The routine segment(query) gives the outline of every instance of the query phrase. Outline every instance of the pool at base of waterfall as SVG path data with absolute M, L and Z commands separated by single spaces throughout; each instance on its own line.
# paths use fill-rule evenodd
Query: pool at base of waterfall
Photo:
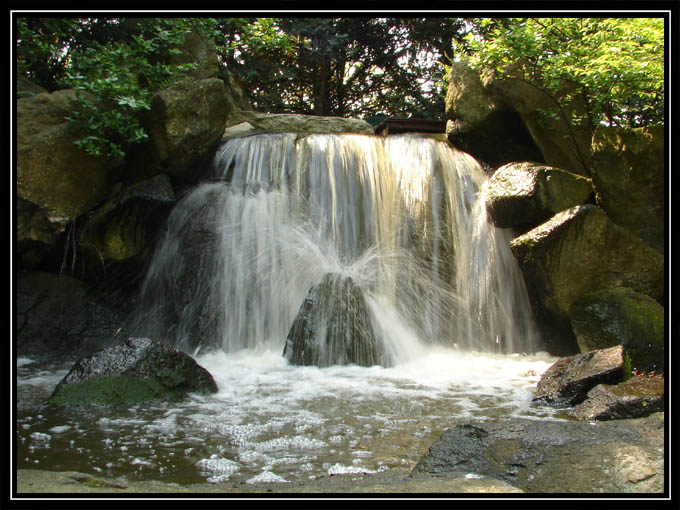
M 531 403 L 532 391 L 540 375 L 556 360 L 544 353 L 529 355 L 490 355 L 433 347 L 409 362 L 389 368 L 346 365 L 323 368 L 290 366 L 279 352 L 246 350 L 226 355 L 221 352 L 196 356 L 198 362 L 212 373 L 218 385 L 218 393 L 207 396 L 192 395 L 180 403 L 157 403 L 127 408 L 86 408 L 56 409 L 43 405 L 70 365 L 46 365 L 27 358 L 17 359 L 16 468 L 82 472 L 126 480 L 157 480 L 184 484 L 229 482 L 233 483 L 294 482 L 343 473 L 373 473 L 393 469 L 411 469 L 445 429 L 460 421 L 515 418 L 558 419 L 555 410 Z

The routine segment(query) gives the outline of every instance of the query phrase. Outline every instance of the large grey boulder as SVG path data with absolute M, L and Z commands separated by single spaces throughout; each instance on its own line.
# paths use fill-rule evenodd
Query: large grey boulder
M 554 98 L 521 78 L 521 72 L 508 67 L 505 78 L 499 80 L 489 71 L 480 73 L 471 69 L 468 63 L 462 61 L 452 64 L 449 76 L 449 86 L 446 99 L 447 133 L 452 144 L 494 167 L 514 161 L 536 161 L 584 175 L 588 175 L 592 127 L 586 120 L 578 125 L 569 124 L 566 119 L 577 118 L 587 118 L 585 101 L 582 95 L 575 94 L 568 82 L 564 84 L 564 91 L 561 97 Z M 571 99 L 562 101 L 564 107 L 560 109 L 555 99 L 561 100 L 567 97 Z
M 448 428 L 423 456 L 414 468 L 414 473 L 430 473 L 439 476 L 456 473 L 474 477 L 490 477 L 502 480 L 528 493 L 541 494 L 549 493 L 594 494 L 609 493 L 663 493 L 665 489 L 664 413 L 657 413 L 645 418 L 589 422 L 524 419 L 519 418 L 455 424 Z
M 356 286 L 351 278 L 329 273 L 321 282 L 312 288 L 302 305 L 289 331 L 284 349 L 283 356 L 292 364 L 325 367 L 334 365 L 353 364 L 368 366 L 378 365 L 391 366 L 390 356 L 385 351 L 381 341 L 374 330 L 366 303 L 360 288 Z
M 630 356 L 632 368 L 642 371 L 656 370 L 660 372 L 664 370 L 665 330 L 664 309 L 655 299 L 626 287 L 615 287 L 583 294 L 571 304 L 570 319 L 581 352 L 611 347 L 617 345 L 623 345 Z
M 533 309 L 548 351 L 556 355 L 569 355 L 579 351 L 572 331 L 569 315 L 572 303 L 586 293 L 611 287 L 624 286 L 662 301 L 664 294 L 664 257 L 633 234 L 613 223 L 601 209 L 591 204 L 586 204 L 558 213 L 549 220 L 511 241 L 510 246 L 522 270 Z
M 152 96 L 150 111 L 143 113 L 143 125 L 150 139 L 146 143 L 140 144 L 132 150 L 126 176 L 131 179 L 142 180 L 163 172 L 184 181 L 195 182 L 202 174 L 220 142 L 231 107 L 226 97 L 224 82 L 217 78 L 198 79 L 188 78 L 171 85 Z
M 21 255 L 25 250 L 32 249 L 34 253 L 29 257 L 35 265 L 40 245 L 45 252 L 52 250 L 60 236 L 74 220 L 104 200 L 122 172 L 121 162 L 93 157 L 73 144 L 80 136 L 68 123 L 66 117 L 72 115 L 77 107 L 74 90 L 62 90 L 51 93 L 40 93 L 17 100 L 17 140 L 16 157 L 17 171 L 16 186 L 18 202 L 17 215 L 17 240 Z
M 556 213 L 584 203 L 590 198 L 593 192 L 592 181 L 585 177 L 563 170 L 535 162 L 518 162 L 504 165 L 497 169 L 485 185 L 485 203 L 490 216 L 495 225 L 502 228 L 515 227 L 529 225 L 534 226 L 548 219 Z
M 549 367 L 538 382 L 533 401 L 559 406 L 572 406 L 585 400 L 589 391 L 598 384 L 616 384 L 624 381 L 631 376 L 630 361 L 621 345 L 607 349 L 604 349 L 562 358 Z
M 126 406 L 139 404 L 154 400 L 178 400 L 190 393 L 214 393 L 219 390 L 211 375 L 192 358 L 186 354 L 162 343 L 146 338 L 129 338 L 122 343 L 105 349 L 88 357 L 82 358 L 76 362 L 69 372 L 56 387 L 48 402 L 52 405 L 85 405 Z

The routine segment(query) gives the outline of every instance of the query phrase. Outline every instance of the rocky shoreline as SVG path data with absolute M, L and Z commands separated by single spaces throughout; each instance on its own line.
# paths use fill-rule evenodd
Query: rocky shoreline
M 214 496 L 235 497 L 246 494 L 251 495 L 321 494 L 341 496 L 345 494 L 462 494 L 497 493 L 522 493 L 523 491 L 499 480 L 489 477 L 474 479 L 459 475 L 448 475 L 444 476 L 424 475 L 410 476 L 407 470 L 395 470 L 374 474 L 346 474 L 320 477 L 314 480 L 296 483 L 280 482 L 247 484 L 247 483 L 235 484 L 229 482 L 182 485 L 157 481 L 125 482 L 74 472 L 61 472 L 34 470 L 18 470 L 16 490 L 18 495 L 55 493 L 64 494 L 108 494 L 126 496 L 155 493 L 160 494 L 190 494 Z

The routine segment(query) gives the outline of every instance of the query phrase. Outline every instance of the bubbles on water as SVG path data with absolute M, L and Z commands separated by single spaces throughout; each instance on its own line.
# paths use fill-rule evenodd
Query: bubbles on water
M 556 360 L 542 353 L 530 356 L 477 354 L 442 348 L 426 351 L 421 357 L 391 368 L 343 366 L 325 368 L 288 366 L 279 356 L 266 351 L 241 352 L 234 355 L 218 353 L 200 355 L 197 361 L 211 370 L 220 388 L 215 395 L 195 395 L 180 403 L 78 414 L 32 412 L 19 416 L 17 427 L 20 466 L 39 464 L 45 468 L 89 472 L 97 465 L 107 476 L 166 480 L 184 483 L 207 481 L 211 483 L 274 480 L 268 473 L 289 481 L 343 473 L 375 472 L 386 469 L 408 469 L 414 465 L 443 429 L 461 420 L 507 419 L 513 416 L 552 419 L 553 410 L 532 404 L 531 398 L 536 379 Z
M 249 484 L 265 483 L 284 482 L 289 482 L 284 478 L 269 471 L 264 471 L 259 474 L 245 481 Z
M 196 463 L 197 466 L 201 471 L 207 477 L 206 481 L 213 483 L 217 483 L 226 481 L 235 473 L 240 470 L 240 465 L 232 460 L 225 458 L 221 458 L 214 454 L 206 459 L 202 459 Z

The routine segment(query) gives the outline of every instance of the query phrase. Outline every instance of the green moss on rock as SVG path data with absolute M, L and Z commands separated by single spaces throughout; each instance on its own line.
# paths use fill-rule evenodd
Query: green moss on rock
M 96 377 L 66 386 L 61 392 L 50 399 L 49 404 L 57 406 L 69 405 L 74 406 L 90 404 L 115 407 L 136 405 L 157 399 L 170 400 L 180 400 L 185 393 L 177 389 L 169 389 L 157 379 L 150 379 L 140 380 L 126 375 L 115 376 Z
M 664 346 L 665 316 L 664 309 L 657 301 L 646 295 L 625 287 L 615 287 L 585 294 L 573 303 L 570 310 L 571 323 L 581 352 L 609 347 L 616 345 L 624 345 L 631 358 L 632 368 L 643 370 L 664 370 Z
M 211 375 L 188 355 L 171 347 L 146 338 L 130 338 L 121 344 L 103 350 L 91 356 L 78 360 L 57 387 L 48 402 L 52 405 L 85 405 L 126 406 L 139 404 L 153 400 L 179 400 L 189 392 L 204 393 L 213 393 L 217 391 L 217 387 Z

